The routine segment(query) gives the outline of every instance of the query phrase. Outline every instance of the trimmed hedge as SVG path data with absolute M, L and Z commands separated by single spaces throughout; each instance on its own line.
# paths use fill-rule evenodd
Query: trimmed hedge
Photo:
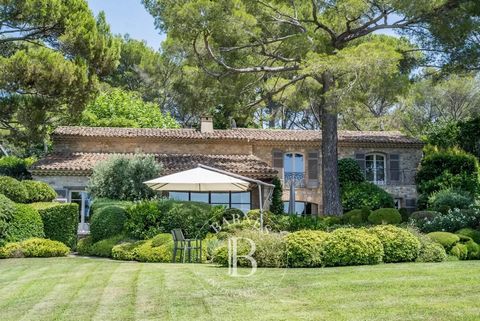
M 0 249 L 0 258 L 9 258 L 32 257 L 54 257 L 65 256 L 69 254 L 70 250 L 66 245 L 61 242 L 56 241 L 47 239 L 37 238 L 31 238 L 20 242 L 9 243 Z
M 457 244 L 455 244 L 450 251 L 450 254 L 456 257 L 460 260 L 466 260 L 468 257 L 468 248 L 466 245 L 459 243 Z
M 401 215 L 397 209 L 393 208 L 383 208 L 376 210 L 371 213 L 368 218 L 368 221 L 373 224 L 397 224 L 401 223 L 402 219 Z
M 345 211 L 366 207 L 373 210 L 381 208 L 394 208 L 394 201 L 391 195 L 375 184 L 368 182 L 363 182 L 361 183 L 353 184 L 353 183 L 343 186 L 341 196 L 342 202 L 342 206 Z
M 125 260 L 130 261 L 134 260 L 142 262 L 172 262 L 173 242 L 171 235 L 166 233 L 164 234 L 160 234 L 149 240 L 132 242 L 124 242 L 113 247 L 112 252 L 112 258 L 119 260 Z
M 129 239 L 124 235 L 120 234 L 97 242 L 93 242 L 91 236 L 86 237 L 78 242 L 77 250 L 80 255 L 89 255 L 103 257 L 107 257 L 112 258 L 112 250 L 114 246 L 123 242 Z
M 381 263 L 384 255 L 383 246 L 380 240 L 375 236 L 364 230 L 351 228 L 340 228 L 330 233 L 323 244 L 323 250 L 322 255 L 323 261 L 323 265 L 330 266 L 362 265 L 375 264 Z
M 328 232 L 303 230 L 288 234 L 285 238 L 286 242 L 288 263 L 288 267 L 312 267 L 321 266 L 322 261 L 321 257 L 322 247 L 323 243 L 328 236 Z
M 109 206 L 115 206 L 120 207 L 126 209 L 130 206 L 134 204 L 133 202 L 129 201 L 114 200 L 105 198 L 95 198 L 91 205 L 90 211 L 92 216 L 100 210 L 101 208 Z
M 446 260 L 447 256 L 446 252 L 442 245 L 439 244 L 434 242 L 427 242 L 429 243 L 422 244 L 416 261 L 419 262 L 442 262 Z
M 123 232 L 125 223 L 127 218 L 127 214 L 125 209 L 118 206 L 114 206 L 109 206 L 103 207 L 99 210 L 93 216 L 91 220 L 90 227 L 90 231 L 93 241 L 96 242 L 119 234 Z
M 470 207 L 474 202 L 473 196 L 467 192 L 459 190 L 452 190 L 446 189 L 433 193 L 429 198 L 428 203 L 430 210 L 437 211 L 443 213 L 448 213 L 448 211 L 455 209 L 466 209 Z
M 72 203 L 34 203 L 29 205 L 38 210 L 43 222 L 45 237 L 49 239 L 59 241 L 74 249 L 77 241 L 77 231 L 79 220 L 78 215 L 79 211 L 78 204 Z
M 376 235 L 383 244 L 384 252 L 383 260 L 385 263 L 404 262 L 410 262 L 415 260 L 418 256 L 421 244 L 417 237 L 408 231 L 407 230 L 390 225 L 386 225 L 382 226 L 377 226 L 369 230 L 372 234 Z
M 340 186 L 342 187 L 352 183 L 361 183 L 365 181 L 365 175 L 358 164 L 354 159 L 349 158 L 345 158 L 338 161 L 338 174 Z
M 464 228 L 459 230 L 454 234 L 467 236 L 469 237 L 474 241 L 477 243 L 480 243 L 480 231 L 470 228 Z
M 457 243 L 461 240 L 459 236 L 452 233 L 446 232 L 432 232 L 426 235 L 431 238 L 434 241 L 440 244 L 448 251 Z
M 55 191 L 51 186 L 46 183 L 38 181 L 29 180 L 25 180 L 21 182 L 27 191 L 27 196 L 26 203 L 45 202 L 50 202 L 55 199 L 57 195 Z
M 6 238 L 5 236 L 4 242 L 16 242 L 25 240 L 29 238 L 36 237 L 44 238 L 44 228 L 42 220 L 40 215 L 37 210 L 28 205 L 22 204 L 15 204 L 15 210 L 11 219 L 7 224 L 5 231 Z
M 31 175 L 29 171 L 28 172 L 28 167 L 34 162 L 34 158 L 28 158 L 24 159 L 13 156 L 5 156 L 0 158 L 0 176 L 9 176 L 19 180 L 31 179 Z
M 365 208 L 360 209 L 356 209 L 346 212 L 343 216 L 344 222 L 348 224 L 356 225 L 360 225 L 366 223 L 371 212 L 369 208 L 363 207 Z
M 0 246 L 5 241 L 6 237 L 7 228 L 9 223 L 12 219 L 15 212 L 15 203 L 2 194 L 0 194 Z
M 3 194 L 11 200 L 17 203 L 26 203 L 28 199 L 28 192 L 24 185 L 19 181 L 11 177 L 4 176 L 0 176 L 0 194 Z

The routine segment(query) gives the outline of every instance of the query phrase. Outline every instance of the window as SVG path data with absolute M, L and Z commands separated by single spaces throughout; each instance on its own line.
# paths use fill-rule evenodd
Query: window
M 297 202 L 299 201 L 295 202 L 295 213 L 298 215 L 311 215 L 312 213 L 312 203 L 304 202 Z M 287 201 L 284 202 L 284 212 L 287 213 L 288 213 L 289 206 L 289 202 Z
M 79 231 L 81 234 L 89 231 L 88 225 L 90 218 L 91 197 L 87 192 L 78 190 L 70 190 L 69 193 L 69 202 L 79 204 Z
M 294 182 L 295 187 L 304 187 L 304 180 L 305 176 L 304 171 L 305 171 L 304 164 L 304 155 L 297 153 L 285 153 L 284 156 L 284 180 L 286 186 L 290 186 L 290 183 Z
M 202 202 L 207 203 L 213 205 L 222 205 L 226 207 L 232 208 L 236 208 L 240 209 L 245 212 L 251 210 L 251 192 L 184 192 L 169 192 L 169 198 L 174 200 L 189 201 Z
M 402 208 L 402 199 L 400 198 L 395 198 L 394 200 L 395 208 L 398 209 Z
M 385 185 L 385 179 L 386 175 L 385 170 L 386 169 L 385 162 L 385 156 L 378 154 L 370 154 L 366 155 L 365 170 L 366 176 L 366 180 L 375 184 L 380 185 Z

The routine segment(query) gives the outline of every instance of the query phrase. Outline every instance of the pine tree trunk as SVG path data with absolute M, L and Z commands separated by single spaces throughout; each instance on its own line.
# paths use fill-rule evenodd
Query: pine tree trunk
M 323 215 L 342 215 L 343 212 L 340 199 L 340 188 L 338 174 L 338 152 L 337 148 L 338 142 L 338 117 L 336 109 L 331 99 L 325 98 L 321 115 L 322 147 L 322 188 L 323 210 Z M 329 73 L 325 73 L 322 78 L 323 82 L 323 94 L 328 93 L 334 85 L 333 77 Z

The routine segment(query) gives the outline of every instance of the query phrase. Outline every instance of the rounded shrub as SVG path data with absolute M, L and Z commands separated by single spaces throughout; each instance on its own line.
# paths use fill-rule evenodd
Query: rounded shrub
M 343 216 L 345 223 L 355 225 L 360 225 L 368 221 L 368 216 L 369 216 L 371 212 L 368 208 L 365 207 L 361 209 L 356 209 L 346 212 Z
M 310 267 L 321 266 L 321 255 L 323 243 L 327 237 L 329 233 L 320 231 L 303 230 L 288 234 L 285 238 L 286 242 L 288 263 L 288 267 Z
M 138 241 L 134 242 L 123 242 L 114 246 L 111 251 L 112 258 L 117 260 L 121 260 L 130 261 L 136 260 L 136 254 L 135 250 L 140 246 L 146 242 L 144 241 Z
M 7 229 L 9 223 L 12 219 L 15 211 L 15 203 L 2 194 L 0 194 L 0 246 L 5 242 Z
M 474 201 L 472 196 L 467 192 L 456 190 L 445 189 L 434 193 L 429 197 L 428 204 L 430 209 L 443 213 L 447 213 L 449 210 L 458 209 L 467 209 L 472 205 Z
M 461 240 L 459 236 L 452 233 L 446 232 L 432 232 L 427 234 L 427 236 L 431 238 L 434 242 L 436 242 L 440 244 L 448 251 L 457 243 Z
M 364 230 L 351 228 L 341 228 L 329 233 L 329 234 L 323 243 L 322 260 L 322 264 L 328 266 L 364 265 L 369 264 L 377 264 L 381 262 L 384 255 L 383 246 L 380 240 L 376 236 L 371 234 Z
M 470 260 L 475 260 L 480 258 L 480 245 L 473 241 L 474 240 L 470 240 L 465 243 L 465 244 L 467 247 L 468 255 L 467 253 L 467 258 Z
M 450 254 L 456 257 L 460 260 L 466 260 L 468 257 L 468 248 L 466 245 L 458 243 L 453 246 L 450 251 Z
M 5 232 L 6 235 L 5 240 L 7 242 L 13 242 L 22 241 L 29 238 L 36 237 L 44 237 L 43 224 L 41 217 L 37 210 L 27 205 L 21 204 L 15 204 L 15 210 L 11 220 L 8 223 Z
M 87 237 L 80 239 L 77 243 L 77 251 L 79 255 L 91 255 L 91 248 L 93 244 L 93 242 L 91 236 L 87 236 Z
M 50 202 L 55 199 L 57 195 L 55 191 L 51 186 L 46 183 L 37 181 L 29 180 L 25 180 L 21 182 L 27 191 L 28 196 L 26 201 L 27 203 L 42 202 Z
M 444 262 L 447 257 L 446 251 L 445 250 L 443 246 L 437 243 L 433 242 L 427 242 L 421 246 L 418 257 L 417 258 L 417 262 Z
M 27 257 L 53 257 L 66 256 L 71 251 L 66 245 L 61 242 L 56 241 L 47 239 L 37 238 L 31 238 L 20 242 L 16 242 L 7 244 L 6 246 L 0 249 L 0 258 Z
M 410 216 L 410 220 L 414 222 L 428 220 L 430 220 L 439 215 L 441 215 L 441 213 L 434 211 L 415 211 L 417 212 L 413 212 Z
M 368 221 L 373 224 L 397 224 L 401 223 L 402 219 L 401 215 L 397 209 L 393 208 L 383 208 L 376 210 L 371 213 L 368 218 Z
M 126 211 L 124 208 L 116 206 L 106 206 L 97 211 L 93 216 L 91 220 L 90 227 L 90 231 L 93 241 L 96 242 L 119 234 L 123 231 L 124 227 L 127 217 Z
M 11 177 L 4 176 L 0 176 L 0 194 L 3 194 L 11 200 L 18 203 L 26 203 L 28 199 L 28 194 L 27 190 L 23 184 L 19 181 Z
M 386 263 L 401 262 L 408 262 L 413 261 L 417 258 L 421 244 L 417 237 L 408 231 L 407 230 L 390 225 L 386 225 L 382 226 L 377 226 L 370 229 L 371 233 L 377 236 L 383 245 L 384 253 L 383 261 Z
M 245 213 L 239 209 L 235 208 L 228 208 L 221 212 L 221 218 L 220 216 L 218 220 L 222 225 L 225 221 L 230 223 L 234 221 L 236 221 L 245 217 Z
M 133 250 L 134 255 L 134 259 L 141 262 L 161 262 L 165 263 L 173 261 L 172 260 L 173 246 L 173 242 L 170 238 L 170 242 L 157 246 L 153 246 L 152 241 L 153 240 L 149 240 L 144 242 L 138 246 Z M 113 256 L 113 249 L 112 254 Z
M 480 243 L 480 231 L 470 228 L 464 228 L 459 230 L 455 233 L 458 235 L 462 235 L 470 237 L 471 239 L 477 243 Z
M 342 186 L 341 194 L 342 206 L 345 211 L 366 207 L 373 210 L 383 208 L 394 207 L 394 201 L 391 195 L 375 184 L 368 182 L 364 182 L 360 183 L 352 183 Z
M 90 247 L 90 251 L 89 255 L 97 256 L 102 257 L 112 257 L 112 250 L 114 246 L 123 242 L 125 242 L 126 238 L 124 235 L 117 235 L 106 239 L 101 240 L 92 244 Z
M 24 159 L 13 156 L 6 156 L 0 158 L 0 176 L 9 176 L 18 179 L 18 180 L 31 179 L 31 175 L 29 171 L 28 172 L 28 167 L 32 165 L 35 160 L 34 158 L 28 158 Z

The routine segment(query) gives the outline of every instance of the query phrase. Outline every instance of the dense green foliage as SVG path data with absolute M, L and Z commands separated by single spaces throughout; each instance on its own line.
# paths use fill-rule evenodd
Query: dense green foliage
M 282 185 L 280 179 L 276 176 L 275 176 L 272 181 L 273 186 L 274 184 L 274 189 L 272 195 L 270 210 L 273 214 L 280 215 L 284 213 L 284 207 L 282 197 L 282 191 L 283 193 Z
M 109 238 L 122 233 L 127 217 L 126 210 L 118 206 L 106 206 L 99 209 L 91 219 L 90 228 L 90 233 L 93 241 L 95 242 L 99 241 L 103 239 Z
M 365 207 L 361 209 L 355 209 L 344 213 L 343 218 L 344 222 L 348 224 L 356 225 L 360 225 L 367 222 L 368 218 L 371 213 L 370 209 L 366 207 Z
M 80 255 L 89 255 L 103 257 L 107 257 L 112 258 L 112 250 L 114 246 L 123 242 L 128 241 L 128 238 L 124 235 L 120 234 L 106 239 L 101 240 L 97 242 L 93 242 L 92 238 L 89 236 L 80 240 L 78 243 L 77 250 Z
M 4 231 L 5 239 L 0 241 L 1 242 L 16 242 L 25 240 L 29 238 L 36 237 L 44 237 L 43 224 L 41 217 L 37 210 L 28 205 L 20 204 L 15 204 L 15 210 L 11 219 L 7 223 L 6 227 Z
M 75 123 L 80 112 L 91 97 L 96 93 L 98 86 L 98 77 L 107 74 L 117 66 L 121 44 L 111 34 L 103 12 L 95 19 L 85 0 L 33 0 L 11 1 L 2 2 L 0 20 L 4 23 L 0 28 L 0 42 L 2 49 L 0 53 L 0 89 L 2 93 L 0 101 L 0 128 L 9 130 L 18 145 L 24 144 L 30 148 L 32 143 L 42 143 L 51 126 L 60 123 Z
M 324 265 L 329 266 L 359 265 L 370 264 L 377 264 L 381 262 L 384 255 L 383 246 L 380 240 L 375 236 L 363 230 L 350 228 L 341 228 L 329 233 L 329 234 L 323 244 L 323 252 L 322 257 Z
M 0 194 L 3 194 L 11 200 L 18 203 L 26 203 L 29 197 L 28 192 L 25 186 L 19 181 L 11 177 L 4 176 L 0 176 Z
M 412 221 L 416 226 L 424 232 L 443 231 L 454 232 L 460 229 L 469 227 L 474 228 L 478 227 L 480 223 L 480 209 L 476 208 L 461 210 L 455 209 L 445 214 L 441 214 L 437 215 L 430 219 L 426 218 L 422 220 L 416 221 Z
M 4 242 L 7 236 L 7 230 L 9 222 L 11 221 L 14 215 L 16 209 L 15 207 L 15 203 L 2 194 L 0 194 L 0 245 Z
M 82 125 L 96 127 L 122 127 L 145 128 L 178 128 L 177 122 L 168 114 L 163 114 L 160 110 L 159 106 L 153 103 L 145 102 L 134 92 L 128 92 L 117 88 L 101 93 L 95 100 L 88 104 L 83 113 L 80 121 Z
M 342 187 L 346 186 L 350 184 L 354 184 L 361 183 L 365 181 L 365 176 L 357 162 L 353 159 L 349 158 L 345 158 L 338 161 L 338 171 L 340 186 Z
M 432 232 L 426 235 L 431 238 L 434 241 L 440 244 L 448 251 L 458 242 L 460 241 L 460 237 L 452 233 L 446 232 Z
M 28 167 L 32 164 L 33 160 L 32 158 L 28 158 L 24 159 L 13 156 L 6 156 L 1 158 L 0 159 L 0 176 L 9 176 L 18 179 L 18 180 L 29 179 L 31 178 L 31 174 L 28 171 Z
M 128 208 L 127 212 L 128 216 L 125 226 L 127 233 L 134 238 L 139 239 L 149 239 L 160 233 L 167 233 L 176 228 L 180 228 L 184 230 L 187 238 L 203 238 L 210 229 L 210 224 L 217 221 L 224 209 L 220 207 L 212 207 L 206 203 L 185 202 L 163 199 L 158 200 L 144 201 L 138 202 Z
M 402 220 L 402 218 L 398 210 L 394 208 L 381 208 L 379 209 L 371 212 L 371 213 L 368 217 L 368 221 L 373 224 L 399 224 Z
M 420 194 L 430 195 L 431 193 L 446 189 L 461 190 L 468 192 L 474 195 L 480 190 L 480 169 L 478 161 L 474 156 L 457 149 L 442 150 L 434 149 L 427 152 L 421 162 L 420 168 L 417 173 L 416 178 L 417 188 Z
M 22 185 L 26 188 L 28 197 L 27 198 L 26 203 L 45 202 L 51 202 L 57 197 L 57 193 L 55 191 L 51 186 L 44 182 L 28 180 L 22 181 Z
M 435 211 L 443 213 L 448 213 L 448 211 L 455 209 L 466 209 L 470 207 L 474 202 L 472 195 L 466 192 L 459 190 L 451 190 L 447 189 L 434 192 L 429 198 L 429 209 Z
M 0 247 L 0 258 L 12 258 L 35 257 L 56 257 L 65 256 L 69 254 L 70 250 L 66 245 L 61 242 L 47 239 L 37 238 L 32 238 L 19 242 L 8 243 L 4 247 Z
M 327 237 L 328 233 L 320 231 L 303 230 L 288 234 L 285 238 L 286 242 L 288 263 L 288 267 L 317 267 L 322 265 L 322 249 L 323 243 Z
M 466 260 L 468 257 L 468 248 L 465 244 L 457 243 L 451 249 L 449 253 L 454 256 L 458 258 L 460 260 Z
M 384 251 L 383 262 L 387 263 L 398 262 L 410 262 L 415 260 L 419 254 L 419 252 L 421 245 L 417 237 L 408 231 L 404 229 L 389 225 L 384 226 L 377 226 L 368 230 L 372 233 L 377 236 L 382 243 Z
M 394 207 L 394 201 L 391 195 L 375 184 L 368 182 L 363 182 L 356 184 L 348 184 L 342 188 L 341 199 L 342 197 L 342 204 L 344 211 L 348 211 L 359 208 L 366 207 L 373 210 L 388 207 Z
M 43 224 L 45 237 L 49 239 L 59 241 L 65 244 L 71 248 L 75 248 L 77 239 L 77 231 L 79 220 L 79 209 L 78 204 L 74 203 L 36 203 L 29 205 L 39 211 Z
M 475 242 L 480 244 L 480 231 L 470 228 L 462 228 L 456 232 L 456 234 L 463 235 L 471 238 Z
M 148 155 L 135 155 L 131 158 L 123 156 L 117 155 L 95 166 L 87 187 L 89 192 L 93 197 L 114 199 L 119 200 L 138 200 L 153 197 L 156 193 L 142 182 L 158 177 L 161 171 L 161 165 L 155 160 L 154 156 Z
M 91 209 L 90 209 L 93 215 L 102 208 L 105 207 L 110 206 L 114 206 L 121 207 L 125 209 L 129 206 L 133 204 L 133 202 L 129 201 L 123 201 L 105 198 L 95 198 L 92 204 L 91 205 Z

